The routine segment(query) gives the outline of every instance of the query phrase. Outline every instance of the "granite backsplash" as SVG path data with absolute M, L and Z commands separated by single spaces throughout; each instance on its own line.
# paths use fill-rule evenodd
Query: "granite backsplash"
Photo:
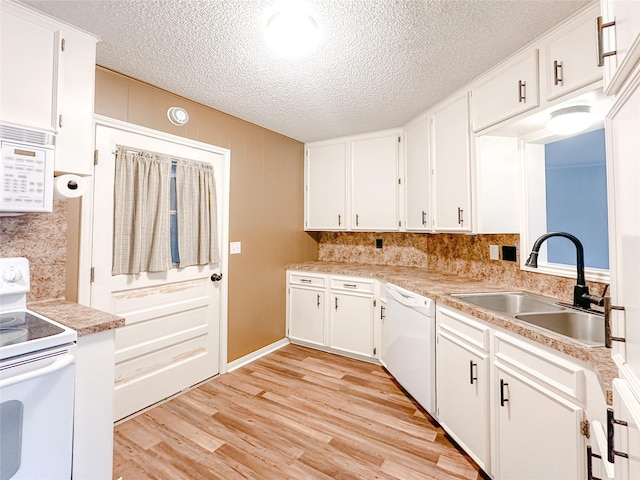
M 68 200 L 54 200 L 53 213 L 32 213 L 10 217 L 0 217 L 0 257 L 27 257 L 30 262 L 30 268 L 31 290 L 27 296 L 28 302 L 50 299 L 64 298 L 65 294 L 67 223 Z
M 473 235 L 453 234 L 339 232 L 322 232 L 318 234 L 319 250 L 319 260 L 419 267 L 424 267 L 468 277 L 509 285 L 513 290 L 523 290 L 571 301 L 575 279 L 525 271 L 520 270 L 519 234 Z M 516 248 L 516 261 L 489 260 L 489 245 L 511 246 Z M 603 293 L 604 284 L 588 282 L 590 290 L 595 294 Z M 383 248 L 376 248 L 376 239 L 382 239 Z

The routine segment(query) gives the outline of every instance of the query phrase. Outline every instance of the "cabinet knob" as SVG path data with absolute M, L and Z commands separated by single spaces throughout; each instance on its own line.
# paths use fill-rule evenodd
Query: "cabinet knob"
M 222 274 L 221 274 L 213 273 L 210 278 L 212 282 L 216 282 L 220 281 L 223 277 Z

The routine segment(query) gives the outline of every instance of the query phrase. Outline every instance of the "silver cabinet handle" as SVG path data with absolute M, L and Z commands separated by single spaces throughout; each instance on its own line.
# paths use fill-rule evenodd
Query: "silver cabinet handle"
M 308 284 L 312 283 L 312 280 L 311 279 L 307 279 L 304 278 L 300 279 L 301 284 L 302 283 L 306 283 Z
M 380 314 L 380 319 L 383 320 L 386 318 L 385 312 L 386 308 L 384 305 L 381 305 Z
M 605 348 L 612 348 L 612 341 L 620 342 L 624 342 L 627 340 L 622 337 L 613 337 L 611 330 L 611 311 L 614 310 L 625 311 L 625 306 L 615 306 L 611 304 L 611 297 L 605 295 L 604 300 L 604 317 L 605 339 Z
M 426 212 L 424 211 L 422 211 L 422 222 L 423 226 L 426 226 L 427 223 L 426 218 Z
M 519 80 L 518 85 L 518 102 L 521 103 L 526 103 L 526 82 L 521 80 Z
M 561 75 L 563 66 L 563 63 L 556 60 L 555 60 L 553 65 L 554 71 L 554 85 L 559 85 L 563 84 L 563 79 Z
M 321 301 L 321 295 L 319 294 L 317 294 L 317 307 L 319 308 L 321 304 L 320 299 Z
M 63 126 L 63 116 L 61 113 L 59 116 L 58 122 L 59 128 L 62 128 Z
M 341 214 L 338 214 L 338 226 L 341 226 Z
M 359 286 L 356 284 L 350 284 L 344 283 L 343 286 L 345 288 L 356 288 Z
M 335 297 L 335 309 L 337 312 L 338 308 L 338 297 Z
M 357 213 L 355 216 L 356 224 L 356 226 L 359 226 L 359 216 Z
M 459 207 L 458 208 L 458 224 L 461 225 L 462 225 L 464 220 L 463 219 L 463 209 Z
M 607 52 L 604 52 L 603 47 L 603 29 L 611 27 L 615 25 L 615 21 L 607 22 L 603 22 L 602 16 L 598 16 L 596 20 L 596 28 L 597 50 L 597 66 L 601 67 L 604 66 L 604 58 L 609 56 L 616 55 L 617 51 L 615 50 Z

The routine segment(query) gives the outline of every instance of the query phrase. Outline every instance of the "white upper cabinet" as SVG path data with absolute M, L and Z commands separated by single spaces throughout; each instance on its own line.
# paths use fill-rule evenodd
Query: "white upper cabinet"
M 16 126 L 44 131 L 56 134 L 55 169 L 56 173 L 72 173 L 90 176 L 93 172 L 93 126 L 96 46 L 98 38 L 21 5 L 8 1 L 1 1 L 1 60 L 2 80 L 0 84 L 0 122 Z
M 516 56 L 472 85 L 471 90 L 471 106 L 474 131 L 478 131 L 539 106 L 538 81 L 538 49 L 533 49 Z
M 569 22 L 546 43 L 543 50 L 546 73 L 544 79 L 546 86 L 546 99 L 551 100 L 572 92 L 582 87 L 596 82 L 602 79 L 602 69 L 598 67 L 596 55 L 596 37 L 594 33 L 596 20 L 599 13 L 599 4 L 594 4 L 585 12 Z
M 354 140 L 351 145 L 352 151 L 352 217 L 351 222 L 352 230 L 377 231 L 381 230 L 390 231 L 399 230 L 398 217 L 398 158 L 400 133 L 395 130 L 370 137 Z
M 398 197 L 399 179 L 399 158 L 401 131 L 394 129 L 362 135 L 306 144 L 305 176 L 306 180 L 305 195 L 305 230 L 393 231 L 399 231 Z
M 601 11 L 600 28 L 597 34 L 599 41 L 598 55 L 600 63 L 604 65 L 604 88 L 606 94 L 612 95 L 617 93 L 632 70 L 640 57 L 640 1 L 634 0 L 601 0 Z
M 405 221 L 406 230 L 419 231 L 431 231 L 431 225 L 431 172 L 429 154 L 429 118 L 425 116 L 405 127 L 405 210 L 406 214 Z
M 72 173 L 84 175 L 92 175 L 94 166 L 93 161 L 94 144 L 93 125 L 95 76 L 96 38 L 81 32 L 63 27 L 61 34 L 64 47 L 60 55 L 58 109 L 55 170 L 59 173 Z
M 305 191 L 305 230 L 347 230 L 347 141 L 342 141 L 337 143 L 310 145 L 306 146 L 305 171 L 306 182 Z
M 58 57 L 60 50 L 60 36 L 58 26 L 35 15 L 18 5 L 2 1 L 0 5 L 1 18 L 0 33 L 0 53 L 2 76 L 0 84 L 0 121 L 18 126 L 56 133 L 56 104 L 58 65 Z
M 436 108 L 430 115 L 431 131 L 431 162 L 434 174 L 433 189 L 433 227 L 434 231 L 463 232 L 471 232 L 471 223 L 470 150 L 468 103 L 467 93 L 464 92 L 453 97 Z

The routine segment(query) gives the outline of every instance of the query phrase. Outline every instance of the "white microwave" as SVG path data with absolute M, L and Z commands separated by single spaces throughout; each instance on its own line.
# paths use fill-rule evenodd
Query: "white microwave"
M 55 137 L 50 133 L 25 129 L 6 125 L 0 125 L 0 144 L 2 157 L 0 164 L 0 213 L 52 212 L 53 202 Z

